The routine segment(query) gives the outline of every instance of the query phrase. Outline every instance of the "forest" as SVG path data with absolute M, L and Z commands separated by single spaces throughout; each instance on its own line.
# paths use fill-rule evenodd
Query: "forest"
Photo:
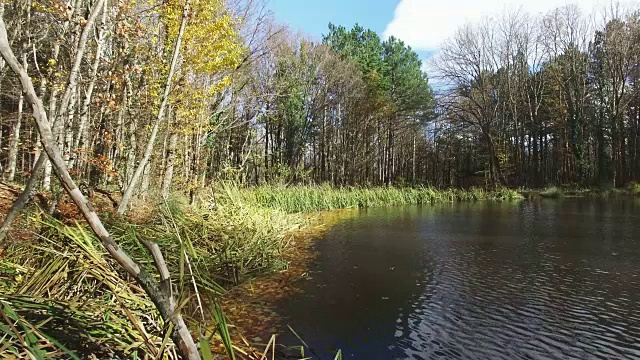
M 382 39 L 374 32 L 356 25 L 351 30 L 331 23 L 321 41 L 313 42 L 276 24 L 262 3 L 250 2 L 227 3 L 203 0 L 190 2 L 188 9 L 178 1 L 162 3 L 130 1 L 6 2 L 3 12 L 10 46 L 32 79 L 47 110 L 64 159 L 75 179 L 88 186 L 110 188 L 130 196 L 179 189 L 193 192 L 223 178 L 250 185 L 269 183 L 329 183 L 336 186 L 425 184 L 442 188 L 480 186 L 541 187 L 548 185 L 624 185 L 640 176 L 638 84 L 639 31 L 637 12 L 619 7 L 604 8 L 602 14 L 581 14 L 577 7 L 567 6 L 536 17 L 516 10 L 462 28 L 425 64 L 413 50 L 397 38 Z M 23 94 L 8 66 L 1 66 L 0 164 L 4 180 L 23 184 L 32 173 L 39 176 L 38 188 L 52 190 L 51 166 L 45 161 L 42 173 L 33 170 L 41 151 L 39 134 L 30 118 Z
M 68 293 L 73 276 L 42 281 L 42 297 L 64 302 L 64 312 L 86 303 L 77 297 L 89 292 L 103 294 L 90 303 L 91 312 L 110 306 L 119 321 L 150 326 L 122 341 L 119 331 L 95 329 L 91 342 L 109 344 L 124 354 L 140 346 L 140 354 L 159 357 L 200 359 L 198 347 L 187 328 L 195 316 L 207 321 L 203 308 L 205 288 L 217 296 L 222 286 L 275 267 L 292 245 L 290 230 L 305 222 L 298 214 L 322 210 L 444 201 L 519 198 L 518 190 L 554 187 L 621 189 L 640 181 L 640 9 L 611 4 L 593 13 L 583 13 L 577 5 L 567 5 L 539 15 L 513 9 L 462 27 L 426 60 L 398 37 L 383 38 L 371 29 L 330 24 L 320 40 L 296 33 L 276 21 L 264 0 L 0 0 L 0 185 L 13 193 L 0 234 L 0 275 L 0 289 L 14 295 L 2 305 L 7 325 L 29 320 L 22 314 L 45 305 L 23 301 L 36 287 L 36 275 L 74 274 L 86 288 Z M 42 244 L 13 242 L 5 251 L 2 241 L 22 208 L 36 195 L 46 214 L 69 213 L 64 201 L 77 205 L 73 219 L 83 217 L 91 229 L 40 213 L 18 221 L 14 240 L 30 223 Z M 0 341 L 0 347 L 11 348 L 25 335 L 33 330 L 17 331 L 0 323 L 1 332 L 16 334 Z M 115 217 L 106 216 L 88 200 L 101 193 L 112 203 Z M 219 338 L 234 359 L 223 315 L 214 315 Z M 84 307 L 72 317 L 89 328 L 91 315 Z M 185 210 L 169 202 L 174 197 L 199 206 Z M 116 288 L 130 304 L 114 309 Z M 78 258 L 61 264 L 56 254 L 75 253 Z M 171 326 L 147 317 L 145 309 L 152 309 Z M 175 346 L 173 355 L 164 353 L 169 332 Z M 150 208 L 153 215 L 141 226 L 138 215 Z M 183 319 L 178 306 L 194 305 Z M 8 305 L 24 310 L 10 313 Z

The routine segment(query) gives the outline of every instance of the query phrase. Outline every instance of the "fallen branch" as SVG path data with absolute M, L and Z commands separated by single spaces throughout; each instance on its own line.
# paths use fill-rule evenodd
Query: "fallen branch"
M 54 138 L 42 100 L 37 95 L 30 77 L 18 61 L 9 44 L 4 20 L 0 16 L 0 53 L 6 62 L 18 76 L 27 100 L 32 109 L 32 114 L 41 137 L 43 148 L 52 164 L 54 170 L 65 190 L 77 206 L 96 236 L 100 239 L 104 247 L 123 269 L 141 285 L 156 307 L 163 318 L 171 322 L 174 326 L 172 337 L 183 359 L 194 360 L 201 358 L 193 339 L 185 323 L 170 294 L 162 290 L 159 283 L 125 252 L 115 241 L 105 227 L 90 203 L 77 186 L 71 177 L 64 160 Z

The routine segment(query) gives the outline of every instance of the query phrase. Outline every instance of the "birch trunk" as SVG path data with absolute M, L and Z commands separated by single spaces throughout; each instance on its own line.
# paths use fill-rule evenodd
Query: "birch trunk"
M 81 106 L 77 137 L 74 143 L 73 147 L 77 153 L 75 163 L 78 168 L 82 167 L 83 153 L 83 149 L 80 148 L 87 145 L 86 140 L 87 138 L 85 133 L 90 112 L 90 107 L 99 67 L 102 57 L 102 50 L 105 40 L 105 33 L 107 25 L 107 2 L 105 1 L 103 6 L 100 27 L 97 40 L 95 57 L 91 69 L 90 81 L 85 91 L 85 96 Z
M 45 173 L 43 181 L 43 186 L 46 190 L 50 190 L 52 166 L 50 162 L 46 160 L 47 157 L 42 154 L 39 148 L 35 151 L 38 159 L 32 169 L 31 174 L 32 179 L 28 181 L 22 193 L 10 211 L 16 214 L 12 217 L 7 217 L 4 222 L 2 227 L 8 229 L 15 217 L 22 209 L 30 197 L 33 190 L 36 184 L 36 180 L 42 167 L 44 167 Z M 101 3 L 105 3 L 105 0 L 98 0 L 86 24 L 78 44 L 78 50 L 74 64 L 69 76 L 69 84 L 67 88 L 76 84 L 81 61 L 83 55 L 89 32 L 94 23 L 99 11 L 102 7 Z M 59 53 L 59 44 L 54 46 L 54 58 L 57 58 Z M 69 99 L 67 99 L 66 106 L 63 100 L 63 109 L 66 111 Z M 38 131 L 38 141 L 40 142 L 42 139 L 41 133 Z M 55 95 L 55 89 L 52 93 L 53 98 Z M 52 105 L 55 109 L 55 100 Z M 35 90 L 33 96 L 37 97 Z M 6 38 L 6 29 L 4 35 Z M 23 67 L 22 70 L 27 72 Z M 2 23 L 4 28 L 4 21 Z
M 72 16 L 76 6 L 71 6 L 71 2 L 67 0 L 66 5 L 68 10 L 67 17 L 63 25 L 63 29 L 53 46 L 53 60 L 57 65 L 60 52 L 61 43 L 67 35 L 67 31 L 70 25 Z M 55 127 L 56 110 L 58 97 L 58 87 L 56 81 L 52 80 L 51 82 L 52 86 L 49 102 L 49 113 L 50 119 L 53 123 L 51 127 Z M 47 191 L 51 189 L 51 180 L 52 168 L 50 162 L 45 160 L 44 164 L 43 189 Z M 51 66 L 46 77 L 51 78 L 54 72 L 54 67 Z M 42 94 L 46 90 L 44 82 L 42 88 Z
M 51 119 L 54 130 L 55 139 L 59 144 L 60 126 L 64 125 L 62 121 L 57 121 L 58 118 L 63 118 L 67 113 L 71 98 L 72 92 L 77 86 L 78 74 L 89 36 L 98 15 L 100 14 L 104 7 L 105 0 L 97 0 L 92 9 L 77 44 L 77 49 L 73 65 L 70 71 L 68 80 L 59 110 L 56 116 L 57 98 L 57 92 L 54 85 L 51 96 L 50 107 Z M 49 161 L 45 163 L 45 173 L 43 181 L 43 186 L 46 190 L 50 190 L 51 186 L 51 179 L 52 167 Z M 57 44 L 54 47 L 54 56 L 57 57 L 61 45 Z M 68 20 L 64 27 L 68 26 Z
M 7 180 L 12 182 L 15 178 L 17 163 L 18 147 L 23 114 L 24 100 L 24 94 L 21 92 L 18 103 L 18 112 L 16 121 L 13 126 L 9 140 L 9 146 L 7 170 Z M 24 69 L 27 70 L 27 49 L 23 47 L 22 61 Z
M 170 136 L 169 145 L 167 152 L 167 160 L 165 172 L 163 181 L 162 190 L 162 195 L 165 199 L 168 197 L 171 186 L 174 169 L 175 159 L 175 153 L 177 145 L 178 136 L 177 132 L 173 131 Z
M 192 337 L 170 293 L 161 287 L 159 283 L 126 253 L 115 241 L 105 227 L 89 202 L 76 185 L 69 173 L 51 129 L 43 103 L 37 96 L 30 77 L 18 61 L 10 47 L 8 42 L 4 20 L 0 17 L 0 54 L 19 77 L 24 92 L 27 100 L 32 107 L 33 117 L 36 122 L 41 137 L 43 148 L 50 160 L 61 183 L 82 214 L 93 231 L 102 242 L 103 246 L 125 271 L 139 283 L 154 303 L 163 318 L 171 322 L 174 326 L 172 338 L 183 358 L 190 360 L 197 360 L 201 359 Z M 162 274 L 166 274 L 166 263 L 156 260 L 156 265 Z M 156 244 L 153 252 L 156 258 L 159 251 Z
M 68 168 L 71 168 L 72 157 L 73 137 L 73 123 L 75 118 L 76 100 L 77 87 L 74 87 L 71 92 L 70 104 L 69 107 L 68 116 L 65 116 L 66 120 L 65 125 L 63 129 L 67 129 L 64 133 L 63 152 L 63 156 Z
M 150 181 L 150 175 L 152 162 L 152 158 L 147 162 L 147 166 L 145 166 L 142 176 L 142 182 L 140 190 L 140 195 L 142 199 L 146 200 L 148 196 L 149 187 Z
M 163 119 L 175 70 L 184 31 L 188 21 L 190 0 L 187 0 L 183 9 L 182 20 L 173 53 L 168 76 L 166 83 L 159 110 L 156 118 L 142 159 L 135 171 L 130 182 L 126 187 L 117 211 L 121 215 L 125 213 L 140 177 L 149 164 L 149 160 L 152 154 L 160 123 Z

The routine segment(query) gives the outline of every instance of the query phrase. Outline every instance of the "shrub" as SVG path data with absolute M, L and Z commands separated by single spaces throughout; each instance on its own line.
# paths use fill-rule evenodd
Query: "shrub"
M 540 194 L 540 196 L 547 198 L 558 198 L 564 196 L 563 192 L 560 188 L 553 186 L 554 187 L 549 187 L 543 190 Z

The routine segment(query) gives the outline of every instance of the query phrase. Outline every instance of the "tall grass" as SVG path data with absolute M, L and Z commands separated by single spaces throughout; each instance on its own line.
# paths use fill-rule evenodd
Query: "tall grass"
M 327 186 L 294 186 L 290 187 L 278 186 L 264 186 L 246 189 L 228 185 L 224 187 L 226 193 L 230 193 L 241 202 L 284 211 L 288 213 L 300 213 L 350 208 L 360 208 L 390 206 L 427 204 L 439 202 L 471 201 L 484 200 L 514 200 L 523 198 L 517 191 L 504 188 L 491 192 L 478 188 L 467 190 L 452 189 L 440 190 L 429 187 L 371 187 L 367 188 L 355 187 L 338 188 Z
M 48 358 L 132 358 L 175 359 L 176 355 L 165 324 L 144 292 L 129 279 L 106 253 L 99 241 L 81 225 L 68 224 L 49 218 L 41 223 L 41 229 L 32 240 L 14 243 L 7 248 L 0 264 L 0 357 L 41 359 Z M 234 283 L 260 272 L 285 266 L 281 259 L 293 237 L 293 232 L 304 224 L 303 216 L 241 203 L 229 195 L 217 194 L 215 207 L 200 206 L 188 207 L 174 201 L 158 204 L 156 213 L 142 225 L 112 219 L 107 223 L 121 246 L 144 266 L 152 269 L 153 263 L 140 240 L 157 242 L 164 254 L 172 277 L 173 286 L 186 321 L 201 334 L 201 351 L 207 352 L 209 341 L 223 344 L 230 359 L 238 351 L 252 358 L 248 352 L 231 343 L 228 324 L 217 303 L 217 297 L 225 291 L 225 285 Z
M 558 198 L 563 196 L 564 195 L 563 191 L 559 188 L 554 186 L 546 188 L 540 192 L 540 196 L 542 197 L 549 198 Z
M 119 267 L 106 256 L 100 243 L 81 227 L 65 225 L 55 220 L 43 224 L 45 230 L 33 241 L 14 244 L 8 249 L 1 263 L 0 279 L 3 289 L 0 299 L 3 314 L 11 314 L 0 318 L 0 347 L 5 351 L 0 353 L 18 358 L 86 358 L 91 355 L 101 358 L 124 358 L 165 355 L 162 358 L 176 358 L 172 343 L 165 341 L 164 324 L 156 313 L 154 306 L 141 289 L 128 281 L 124 275 L 118 272 Z

